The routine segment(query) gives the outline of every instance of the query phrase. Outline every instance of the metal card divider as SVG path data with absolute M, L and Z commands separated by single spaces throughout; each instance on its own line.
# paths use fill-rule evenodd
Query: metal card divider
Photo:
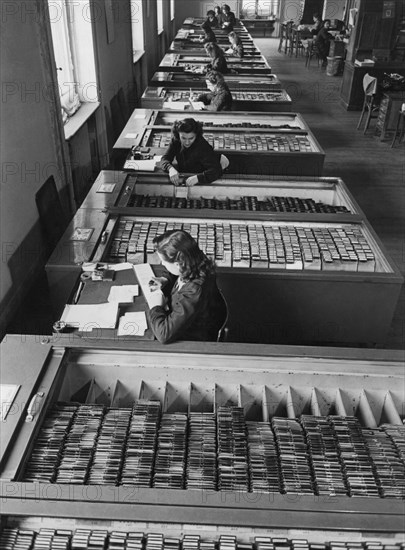
M 104 230 L 102 234 L 99 242 L 92 255 L 91 260 L 93 262 L 98 262 L 102 260 L 104 254 L 109 247 L 111 243 L 115 227 L 119 219 L 118 217 L 110 217 Z

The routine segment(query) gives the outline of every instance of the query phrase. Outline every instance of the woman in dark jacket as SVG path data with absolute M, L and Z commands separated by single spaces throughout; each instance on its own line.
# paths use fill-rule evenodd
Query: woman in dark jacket
M 231 110 L 232 102 L 232 96 L 228 86 L 226 83 L 222 74 L 216 71 L 210 71 L 206 77 L 206 82 L 207 86 L 210 91 L 209 93 L 200 94 L 197 99 L 197 101 L 201 101 L 207 106 L 207 110 L 216 111 L 227 111 Z
M 317 49 L 319 57 L 322 59 L 322 66 L 325 66 L 327 63 L 327 57 L 329 53 L 330 42 L 334 37 L 327 31 L 330 27 L 330 19 L 325 19 L 323 28 L 321 28 L 316 36 L 314 43 Z
M 215 341 L 219 331 L 225 321 L 227 312 L 225 303 L 216 283 L 215 268 L 213 262 L 202 252 L 197 243 L 189 233 L 181 230 L 171 230 L 154 239 L 155 249 L 165 269 L 162 277 L 154 278 L 150 281 L 150 287 L 153 292 L 150 299 L 150 320 L 154 334 L 161 343 L 169 343 L 178 339 L 204 341 Z
M 228 36 L 229 41 L 231 45 L 231 49 L 233 50 L 233 54 L 241 58 L 244 56 L 244 49 L 243 44 L 240 38 L 235 31 L 231 31 Z
M 204 44 L 204 48 L 211 59 L 211 61 L 206 67 L 206 71 L 215 70 L 225 75 L 228 71 L 228 68 L 224 52 L 217 44 L 211 42 Z
M 214 11 L 215 10 L 208 10 L 207 13 L 207 17 L 205 22 L 212 28 L 217 28 L 218 26 L 218 20 Z
M 203 29 L 203 34 L 200 39 L 200 42 L 206 43 L 210 42 L 214 43 L 218 41 L 215 34 L 211 27 L 207 21 L 205 21 L 201 26 L 202 31 Z
M 201 183 L 211 183 L 217 179 L 222 175 L 222 170 L 220 162 L 220 157 L 203 137 L 202 124 L 192 118 L 188 118 L 174 122 L 172 129 L 172 138 L 168 148 L 162 157 L 161 164 L 162 169 L 169 173 L 170 180 L 176 185 L 181 184 L 180 173 L 189 173 L 196 174 L 187 178 L 186 185 L 191 186 Z M 177 162 L 177 170 L 172 164 L 175 158 Z
M 221 14 L 218 19 L 219 19 L 219 26 L 227 32 L 231 32 L 236 24 L 236 19 L 235 15 L 231 10 L 229 5 L 225 4 L 223 4 L 221 10 Z

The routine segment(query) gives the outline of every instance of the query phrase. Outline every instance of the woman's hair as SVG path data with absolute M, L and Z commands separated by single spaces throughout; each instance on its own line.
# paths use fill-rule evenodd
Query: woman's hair
M 204 46 L 207 52 L 213 60 L 214 59 L 218 57 L 224 57 L 225 55 L 223 50 L 215 43 L 211 42 L 207 42 Z
M 241 40 L 239 36 L 236 32 L 232 31 L 227 35 L 233 44 L 238 45 L 241 43 Z
M 319 21 L 321 21 L 321 17 L 319 13 L 314 13 L 313 15 L 313 19 L 314 18 Z
M 180 274 L 183 280 L 188 281 L 210 274 L 214 272 L 214 263 L 202 251 L 192 236 L 188 233 L 182 230 L 170 230 L 159 236 L 155 237 L 153 241 L 155 249 L 162 257 L 166 261 L 170 263 L 178 262 Z
M 211 31 L 212 33 L 211 27 L 207 21 L 205 21 L 201 24 L 200 28 L 206 32 L 206 33 Z
M 214 8 L 214 13 L 221 13 L 221 7 L 218 5 L 217 4 Z
M 209 80 L 209 82 L 216 85 L 217 83 L 222 84 L 226 81 L 225 80 L 223 76 L 220 72 L 213 70 L 212 70 L 208 72 L 206 76 L 206 80 Z
M 208 10 L 206 15 L 207 15 L 208 18 L 210 16 L 213 17 L 215 16 L 215 14 L 214 10 Z
M 222 10 L 223 10 L 227 13 L 229 13 L 231 10 L 229 5 L 225 4 L 222 5 Z
M 182 120 L 176 120 L 173 124 L 171 131 L 173 140 L 180 141 L 179 133 L 195 133 L 197 138 L 201 137 L 203 133 L 203 127 L 202 123 L 192 118 L 186 118 Z
M 331 24 L 331 20 L 330 19 L 326 19 L 323 21 L 323 25 L 328 22 L 330 24 Z

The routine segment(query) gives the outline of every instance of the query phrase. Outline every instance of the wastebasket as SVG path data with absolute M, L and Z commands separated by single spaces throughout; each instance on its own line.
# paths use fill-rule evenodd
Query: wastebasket
M 329 76 L 336 76 L 339 72 L 340 66 L 342 61 L 342 57 L 340 56 L 336 56 L 334 57 L 327 57 L 327 63 L 326 74 Z

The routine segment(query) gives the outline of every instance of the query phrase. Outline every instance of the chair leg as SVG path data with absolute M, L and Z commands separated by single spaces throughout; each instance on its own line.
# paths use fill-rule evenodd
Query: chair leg
M 367 105 L 368 111 L 365 125 L 363 133 L 364 135 L 369 127 L 370 122 L 373 110 L 373 103 L 371 102 L 372 103 Z
M 359 130 L 361 126 L 366 107 L 366 100 L 364 100 L 361 115 L 357 126 L 357 130 Z

